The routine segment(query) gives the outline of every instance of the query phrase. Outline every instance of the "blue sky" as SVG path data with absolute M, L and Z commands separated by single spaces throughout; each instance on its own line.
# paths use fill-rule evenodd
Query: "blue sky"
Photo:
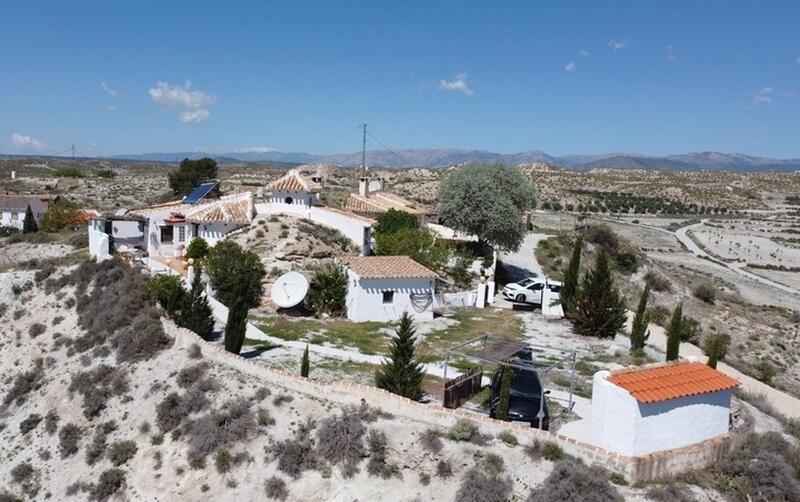
M 538 149 L 552 154 L 622 152 L 658 154 L 711 150 L 800 158 L 800 10 L 800 1 L 714 1 L 458 2 L 452 1 L 358 2 L 344 0 L 312 2 L 144 2 L 0 2 L 3 20 L 0 40 L 0 152 L 57 154 L 75 143 L 80 153 L 91 155 L 186 150 L 231 151 L 254 149 L 332 153 L 360 150 L 358 123 L 366 121 L 374 135 L 393 148 L 470 148 L 508 153 Z

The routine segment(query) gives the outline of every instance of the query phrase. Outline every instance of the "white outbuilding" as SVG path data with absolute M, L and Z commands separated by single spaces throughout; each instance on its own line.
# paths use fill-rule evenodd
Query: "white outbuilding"
M 348 291 L 346 299 L 348 319 L 358 322 L 367 321 L 387 322 L 399 319 L 405 311 L 416 320 L 433 320 L 433 308 L 436 274 L 408 256 L 361 256 L 346 258 L 341 261 L 346 268 L 348 279 Z
M 729 430 L 732 391 L 740 384 L 737 380 L 700 362 L 681 360 L 640 367 L 598 372 L 594 375 L 591 414 L 591 441 L 598 446 L 626 455 L 635 456 L 688 446 L 726 434 Z

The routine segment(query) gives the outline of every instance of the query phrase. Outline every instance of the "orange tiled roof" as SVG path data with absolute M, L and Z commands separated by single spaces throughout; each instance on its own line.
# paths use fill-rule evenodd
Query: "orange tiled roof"
M 626 390 L 640 403 L 651 403 L 733 389 L 740 385 L 738 381 L 719 371 L 699 362 L 678 361 L 680 362 L 647 366 L 640 368 L 628 369 L 612 372 L 608 379 L 612 383 Z
M 435 278 L 436 274 L 424 266 L 415 261 L 408 256 L 360 256 L 344 258 L 341 262 L 360 277 L 369 279 L 382 278 Z
M 250 222 L 253 204 L 251 192 L 242 192 L 203 202 L 195 205 L 187 204 L 177 201 L 156 205 L 141 209 L 130 211 L 131 216 L 149 217 L 151 214 L 168 210 L 172 213 L 182 213 L 187 221 L 201 223 L 216 222 L 246 224 Z
M 350 193 L 345 200 L 343 206 L 346 210 L 362 213 L 375 214 L 383 213 L 391 209 L 399 210 L 414 214 L 425 214 L 424 209 L 412 202 L 390 193 L 384 192 L 373 192 L 366 196 L 355 193 Z
M 321 185 L 308 178 L 295 169 L 296 170 L 291 170 L 284 176 L 270 183 L 266 187 L 266 191 L 285 191 L 292 192 L 305 191 L 314 193 L 318 193 L 321 189 Z

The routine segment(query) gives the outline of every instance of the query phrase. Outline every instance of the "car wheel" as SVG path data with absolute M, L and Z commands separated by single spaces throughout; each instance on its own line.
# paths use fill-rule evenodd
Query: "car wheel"
M 525 303 L 526 299 L 525 295 L 521 294 L 518 294 L 515 299 L 516 302 L 519 303 Z

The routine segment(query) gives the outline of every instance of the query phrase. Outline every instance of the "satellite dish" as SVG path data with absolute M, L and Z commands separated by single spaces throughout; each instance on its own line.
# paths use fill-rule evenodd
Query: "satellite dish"
M 278 278 L 271 288 L 271 299 L 278 307 L 285 308 L 291 308 L 296 306 L 302 302 L 308 292 L 309 286 L 307 279 L 301 274 L 297 272 L 289 272 Z

